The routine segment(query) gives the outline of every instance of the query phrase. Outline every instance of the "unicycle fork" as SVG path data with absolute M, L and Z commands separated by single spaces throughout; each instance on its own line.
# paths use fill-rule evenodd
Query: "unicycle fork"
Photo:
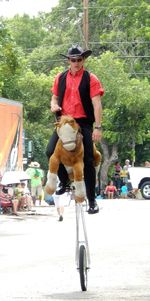
M 83 205 L 79 203 L 77 203 L 75 204 L 76 218 L 76 255 L 75 255 L 77 270 L 79 271 L 80 279 L 80 283 L 82 291 L 86 291 L 87 289 L 88 275 L 88 271 L 90 268 L 90 256 L 88 240 L 86 227 L 84 213 L 83 209 Z M 83 240 L 80 239 L 81 234 L 81 230 L 82 230 Z M 82 228 L 79 226 L 82 225 Z

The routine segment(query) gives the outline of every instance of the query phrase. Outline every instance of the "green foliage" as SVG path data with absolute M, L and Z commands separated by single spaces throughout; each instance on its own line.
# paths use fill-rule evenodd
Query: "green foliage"
M 7 21 L 7 25 L 12 36 L 15 40 L 18 46 L 22 48 L 25 52 L 27 52 L 31 53 L 33 48 L 38 47 L 42 42 L 45 36 L 47 35 L 46 30 L 43 25 L 43 19 L 39 17 L 33 17 L 31 18 L 27 15 L 25 14 L 22 16 L 17 15 Z
M 49 98 L 49 80 L 46 75 L 42 74 L 38 76 L 36 75 L 31 71 L 27 71 L 19 80 L 18 85 L 20 89 L 21 93 L 21 99 L 24 105 L 25 109 L 25 114 L 26 118 L 32 122 L 40 122 L 44 124 L 47 120 L 47 118 L 45 121 L 45 111 L 47 111 L 46 106 L 47 108 L 47 101 Z
M 18 84 L 19 88 L 21 92 L 21 100 L 24 106 L 24 127 L 26 132 L 26 136 L 33 141 L 34 149 L 34 160 L 38 161 L 43 169 L 47 169 L 47 159 L 45 153 L 47 144 L 52 133 L 54 129 L 54 120 L 55 120 L 54 116 L 50 111 L 50 93 L 51 95 L 50 88 L 52 87 L 55 75 L 63 70 L 63 68 L 57 68 L 52 71 L 48 77 L 44 74 L 37 75 L 32 72 L 34 71 L 29 70 L 19 79 Z
M 44 128 L 42 124 L 40 124 L 37 122 L 32 123 L 25 121 L 24 123 L 24 127 L 26 134 L 26 135 L 28 138 L 28 139 L 33 141 L 34 151 L 33 155 L 32 160 L 37 161 L 40 163 L 41 167 L 43 170 L 47 170 L 48 168 L 48 160 L 45 153 L 47 144 L 51 134 L 52 134 L 53 128 L 53 124 L 50 125 L 49 128 Z
M 149 68 L 150 20 L 149 16 L 150 8 L 148 0 L 128 0 L 125 2 L 122 0 L 94 0 L 89 2 L 89 46 L 93 51 L 92 57 L 88 59 L 86 65 L 91 72 L 95 73 L 102 83 L 105 89 L 105 95 L 102 99 L 103 107 L 103 136 L 109 147 L 117 146 L 120 155 L 124 161 L 124 156 L 134 156 L 134 150 L 137 150 L 137 145 L 146 145 L 149 141 L 150 115 L 150 100 L 149 102 L 150 88 L 148 78 Z M 83 3 L 79 0 L 73 2 L 70 0 L 60 0 L 58 6 L 52 9 L 51 13 L 41 13 L 35 18 L 31 18 L 25 14 L 23 17 L 15 16 L 14 18 L 3 20 L 0 29 L 0 94 L 5 97 L 18 100 L 24 103 L 24 125 L 28 138 L 33 140 L 35 152 L 35 159 L 41 163 L 46 168 L 47 164 L 47 160 L 45 156 L 45 148 L 53 129 L 54 116 L 50 113 L 49 104 L 51 96 L 51 89 L 55 75 L 59 72 L 63 71 L 67 66 L 66 60 L 61 57 L 59 53 L 66 53 L 71 44 L 79 42 L 82 46 L 84 45 L 83 28 Z M 74 6 L 77 9 L 69 9 Z
M 150 91 L 150 87 L 149 83 L 147 79 L 142 80 L 136 79 L 130 79 L 129 75 L 124 71 L 124 64 L 115 58 L 114 54 L 108 51 L 101 56 L 101 58 L 92 58 L 88 60 L 88 69 L 92 70 L 101 80 L 105 88 L 105 95 L 102 100 L 103 106 L 103 136 L 107 142 L 109 146 L 114 144 L 118 145 L 120 149 L 124 148 L 130 149 L 130 155 L 132 158 L 133 152 L 132 146 L 133 142 L 136 144 L 142 144 L 145 138 L 144 133 L 149 130 L 150 124 L 150 103 L 149 99 Z
M 109 1 L 106 8 L 106 1 L 100 0 L 98 3 L 105 6 L 105 10 L 101 11 L 100 18 L 103 25 L 100 34 L 100 41 L 102 49 L 109 50 L 113 51 L 115 54 L 126 62 L 126 68 L 131 76 L 145 77 L 149 70 L 150 64 L 149 56 L 150 34 L 150 10 L 149 1 L 142 0 L 133 1 L 135 0 L 128 0 L 125 2 L 121 0 L 115 0 Z
M 17 99 L 19 94 L 18 88 L 17 85 L 17 80 L 22 68 L 21 66 L 23 61 L 23 55 L 21 51 L 18 48 L 15 42 L 12 38 L 7 28 L 4 23 L 1 23 L 0 28 L 0 46 L 1 44 L 0 51 L 0 80 L 1 96 L 8 98 Z

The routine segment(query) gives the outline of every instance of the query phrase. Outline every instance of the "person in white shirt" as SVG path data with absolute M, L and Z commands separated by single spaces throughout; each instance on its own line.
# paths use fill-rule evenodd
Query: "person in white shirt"
M 128 170 L 131 166 L 130 164 L 130 160 L 128 159 L 126 159 L 125 162 L 125 164 L 123 168 L 124 170 Z

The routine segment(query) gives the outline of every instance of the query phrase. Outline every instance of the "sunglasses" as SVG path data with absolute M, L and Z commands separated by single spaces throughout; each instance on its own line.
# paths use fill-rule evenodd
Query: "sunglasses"
M 69 60 L 74 63 L 76 62 L 80 62 L 84 59 L 80 58 L 76 59 L 72 58 Z

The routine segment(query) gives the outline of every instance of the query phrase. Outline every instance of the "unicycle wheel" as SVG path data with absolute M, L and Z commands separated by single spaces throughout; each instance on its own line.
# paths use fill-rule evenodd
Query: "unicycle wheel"
M 80 282 L 82 291 L 86 291 L 87 289 L 87 274 L 88 270 L 87 263 L 87 258 L 86 249 L 84 245 L 81 245 L 79 251 L 79 266 Z

